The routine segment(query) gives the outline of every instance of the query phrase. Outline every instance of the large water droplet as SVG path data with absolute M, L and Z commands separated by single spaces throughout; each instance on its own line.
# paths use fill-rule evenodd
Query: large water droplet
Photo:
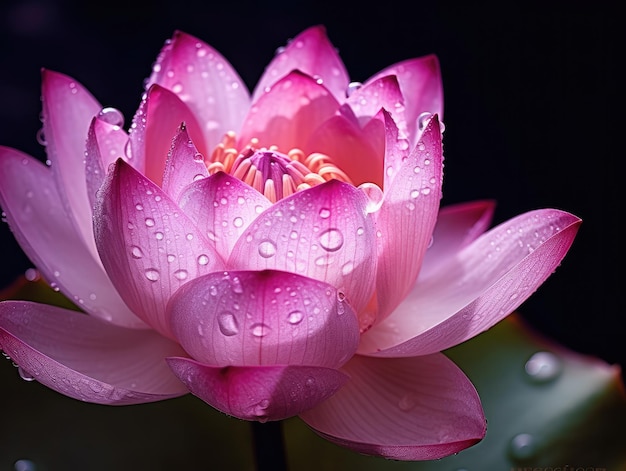
M 111 107 L 104 107 L 98 114 L 98 118 L 112 125 L 122 127 L 124 124 L 124 117 L 121 111 L 115 108 Z
M 145 270 L 145 275 L 148 280 L 153 282 L 157 281 L 160 277 L 160 275 L 159 271 L 153 268 L 152 268 Z
M 562 370 L 562 364 L 559 358 L 551 352 L 541 351 L 532 355 L 525 365 L 524 368 L 527 375 L 530 380 L 537 383 L 544 383 L 552 380 L 559 376 Z
M 209 262 L 209 258 L 206 254 L 202 254 L 198 256 L 197 261 L 199 265 L 204 266 L 208 264 Z
M 535 438 L 531 435 L 527 433 L 521 433 L 513 437 L 509 445 L 509 452 L 511 457 L 515 460 L 525 460 L 533 457 L 536 452 L 537 446 Z
M 346 89 L 346 97 L 350 97 L 355 91 L 362 87 L 362 83 L 354 81 L 349 83 Z
M 344 241 L 343 236 L 340 230 L 335 228 L 330 228 L 321 233 L 319 239 L 320 244 L 326 251 L 333 252 L 339 250 L 342 246 Z
M 252 335 L 259 338 L 266 336 L 269 332 L 270 331 L 270 327 L 265 324 L 261 323 L 255 323 L 250 327 Z
M 432 118 L 433 114 L 429 112 L 424 112 L 419 115 L 417 119 L 418 129 L 419 131 L 423 131 L 430 120 Z
M 182 269 L 178 270 L 173 273 L 174 277 L 181 281 L 186 279 L 188 276 L 188 272 L 186 271 L 187 270 Z
M 35 380 L 35 377 L 26 371 L 21 367 L 18 366 L 18 373 L 21 379 L 25 381 L 30 382 Z
M 226 336 L 231 336 L 236 335 L 239 331 L 239 327 L 237 319 L 232 313 L 228 312 L 224 312 L 219 315 L 218 320 L 218 325 L 221 333 Z
M 304 315 L 302 311 L 296 310 L 297 311 L 293 311 L 288 315 L 287 320 L 290 324 L 295 325 L 300 323 L 303 319 Z
M 143 256 L 143 252 L 140 247 L 136 246 L 132 246 L 131 249 L 131 254 L 133 258 L 138 259 L 142 258 Z
M 276 246 L 274 242 L 270 240 L 264 240 L 259 244 L 258 251 L 260 256 L 264 258 L 270 258 L 276 254 Z
M 382 205 L 384 197 L 383 190 L 376 184 L 367 182 L 359 185 L 358 189 L 364 192 L 367 198 L 366 213 L 372 213 L 378 211 Z

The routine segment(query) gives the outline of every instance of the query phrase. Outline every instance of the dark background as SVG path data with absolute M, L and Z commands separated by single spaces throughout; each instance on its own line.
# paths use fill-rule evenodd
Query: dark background
M 438 54 L 443 72 L 445 96 L 445 165 L 444 204 L 487 198 L 497 199 L 496 224 L 527 210 L 548 206 L 569 211 L 585 220 L 573 247 L 554 275 L 519 310 L 539 331 L 577 351 L 626 366 L 624 339 L 624 277 L 623 232 L 618 220 L 622 210 L 622 174 L 616 163 L 623 158 L 623 108 L 620 101 L 625 44 L 616 3 L 592 2 L 584 9 L 565 2 L 483 4 L 468 6 L 416 1 L 404 4 L 386 0 L 382 2 L 273 2 L 249 4 L 234 1 L 212 2 L 185 1 L 132 3 L 117 0 L 91 3 L 56 0 L 1 1 L 0 10 L 0 145 L 15 147 L 42 159 L 46 156 L 34 137 L 40 126 L 40 67 L 69 74 L 86 86 L 103 105 L 122 109 L 128 125 L 138 104 L 143 83 L 163 43 L 177 28 L 199 37 L 221 51 L 251 88 L 278 47 L 307 27 L 323 23 L 354 80 L 361 81 L 393 62 L 430 53 Z M 14 241 L 6 224 L 1 224 L 1 286 L 5 286 L 30 265 Z

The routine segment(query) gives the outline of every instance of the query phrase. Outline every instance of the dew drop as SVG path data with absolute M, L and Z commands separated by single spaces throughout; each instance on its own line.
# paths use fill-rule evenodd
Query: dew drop
M 344 241 L 341 231 L 335 228 L 330 228 L 321 233 L 319 239 L 320 244 L 326 251 L 333 252 L 339 250 L 342 246 Z
M 341 268 L 341 269 L 343 276 L 348 276 L 354 269 L 354 263 L 350 261 L 348 262 L 346 262 Z
M 198 256 L 197 261 L 199 265 L 204 266 L 208 264 L 209 262 L 209 258 L 206 254 L 202 254 Z
M 379 210 L 382 205 L 384 197 L 384 194 L 381 188 L 377 184 L 367 182 L 359 185 L 358 189 L 364 192 L 367 198 L 366 213 L 373 213 Z
M 132 246 L 131 249 L 131 254 L 133 258 L 138 259 L 142 258 L 143 257 L 143 253 L 140 247 L 136 246 Z
M 150 218 L 146 218 L 145 221 L 145 225 L 148 227 L 152 227 L 156 224 L 155 223 L 154 219 Z
M 18 373 L 21 379 L 27 382 L 31 382 L 35 380 L 35 377 L 23 369 L 23 368 L 18 366 Z
M 157 231 L 156 233 L 155 231 L 155 238 L 158 240 L 163 240 L 164 236 L 165 235 L 161 232 Z
M 111 107 L 104 107 L 98 114 L 98 118 L 112 125 L 116 126 L 123 127 L 124 123 L 124 117 L 121 111 L 115 108 Z
M 39 144 L 43 146 L 45 146 L 47 145 L 47 141 L 44 133 L 43 128 L 42 128 L 38 130 L 36 134 L 36 139 Z
M 555 354 L 544 351 L 533 354 L 524 366 L 525 371 L 528 377 L 532 382 L 539 383 L 544 383 L 552 380 L 559 376 L 562 370 L 562 364 L 559 358 Z
M 233 221 L 233 225 L 238 228 L 240 228 L 242 227 L 244 223 L 242 218 L 240 217 L 235 217 Z
M 232 283 L 231 287 L 234 293 L 239 294 L 243 293 L 243 288 L 240 280 L 239 277 L 235 277 L 232 279 Z
M 509 445 L 509 453 L 514 460 L 525 460 L 534 456 L 537 446 L 535 438 L 531 435 L 527 433 L 521 433 L 513 437 Z
M 303 319 L 304 315 L 301 311 L 295 310 L 297 311 L 293 311 L 288 315 L 287 320 L 290 324 L 294 325 L 299 324 Z
M 261 323 L 256 323 L 251 326 L 251 332 L 254 337 L 260 338 L 265 336 L 269 333 L 270 329 L 270 327 L 265 324 Z
M 275 243 L 270 240 L 264 240 L 259 244 L 258 248 L 258 252 L 261 257 L 265 258 L 269 258 L 273 257 L 276 253 L 276 247 Z
M 145 271 L 145 275 L 148 280 L 151 281 L 155 282 L 156 281 L 160 278 L 160 274 L 158 270 L 151 268 L 146 270 Z
M 188 272 L 186 271 L 187 270 L 182 269 L 178 270 L 173 273 L 174 277 L 181 281 L 186 279 L 188 276 Z
M 330 209 L 326 208 L 321 208 L 319 212 L 319 214 L 320 218 L 325 219 L 329 218 L 331 214 L 331 213 Z
M 228 312 L 224 312 L 219 315 L 218 319 L 218 323 L 219 329 L 222 334 L 226 336 L 233 336 L 237 334 L 239 330 L 238 322 L 236 318 L 232 313 Z
M 432 118 L 433 114 L 429 112 L 423 112 L 417 117 L 418 129 L 419 131 L 423 131 L 430 120 Z

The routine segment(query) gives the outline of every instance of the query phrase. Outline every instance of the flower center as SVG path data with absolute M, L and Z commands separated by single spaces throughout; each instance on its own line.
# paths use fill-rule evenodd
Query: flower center
M 207 166 L 209 175 L 222 171 L 231 175 L 250 185 L 265 196 L 273 203 L 294 193 L 334 179 L 348 183 L 352 183 L 347 175 L 333 163 L 330 157 L 321 153 L 314 153 L 307 155 L 300 149 L 291 149 L 286 154 L 278 151 L 276 145 L 269 148 L 258 148 L 258 139 L 253 139 L 240 151 L 236 149 L 236 136 L 234 132 L 228 132 L 213 151 Z

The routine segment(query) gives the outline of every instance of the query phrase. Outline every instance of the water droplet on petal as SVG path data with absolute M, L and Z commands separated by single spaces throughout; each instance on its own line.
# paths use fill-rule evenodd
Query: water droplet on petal
M 262 337 L 266 336 L 269 332 L 270 331 L 270 327 L 265 324 L 261 323 L 256 323 L 251 326 L 251 331 L 252 335 L 259 338 Z
M 346 89 L 346 97 L 348 97 L 352 95 L 355 91 L 362 87 L 362 83 L 354 81 L 349 83 Z
M 320 218 L 325 219 L 326 219 L 331 216 L 331 211 L 327 208 L 321 208 L 319 212 L 319 214 Z
M 124 117 L 121 111 L 115 108 L 111 107 L 104 107 L 98 114 L 98 118 L 112 125 L 122 127 L 124 124 Z
M 35 377 L 26 371 L 21 367 L 18 366 L 18 373 L 21 379 L 25 381 L 30 382 L 35 380 Z
M 150 281 L 156 281 L 160 278 L 160 274 L 158 270 L 152 268 L 150 269 L 145 270 L 145 274 L 146 278 Z
M 363 183 L 357 188 L 364 192 L 367 198 L 366 213 L 372 213 L 378 211 L 382 205 L 384 197 L 383 190 L 377 185 L 373 183 Z
M 524 366 L 525 371 L 529 379 L 537 383 L 542 383 L 550 381 L 556 378 L 562 372 L 562 364 L 559 358 L 552 353 L 543 351 L 533 354 Z
M 298 310 L 294 311 L 293 311 L 288 315 L 287 320 L 290 324 L 294 325 L 299 324 L 302 320 L 304 316 L 303 312 Z
M 343 236 L 340 230 L 335 228 L 330 228 L 321 233 L 319 239 L 320 244 L 326 251 L 333 252 L 339 250 L 342 246 L 344 241 Z
M 344 276 L 348 276 L 354 269 L 354 263 L 350 261 L 344 264 L 341 269 L 342 273 Z
M 155 223 L 154 219 L 150 218 L 146 218 L 145 221 L 145 225 L 148 227 L 152 227 L 156 224 Z
M 209 257 L 205 254 L 201 254 L 197 259 L 198 264 L 204 266 L 208 264 L 209 262 Z
M 432 118 L 433 114 L 429 112 L 423 112 L 417 117 L 418 129 L 419 131 L 423 131 L 425 128 L 430 119 Z
M 131 249 L 131 254 L 133 258 L 138 259 L 142 258 L 143 257 L 143 253 L 140 247 L 136 246 L 132 246 Z
M 174 277 L 181 281 L 186 279 L 188 276 L 188 272 L 186 271 L 187 270 L 182 269 L 178 270 L 173 273 Z
M 232 336 L 238 334 L 239 330 L 238 322 L 236 318 L 232 313 L 228 312 L 224 312 L 219 315 L 218 320 L 218 325 L 221 333 L 226 336 Z
M 275 243 L 270 240 L 264 240 L 259 244 L 258 251 L 260 256 L 264 258 L 269 258 L 275 255 L 276 253 L 276 247 Z
M 233 225 L 238 228 L 242 227 L 244 223 L 242 218 L 240 217 L 235 217 L 233 221 Z
M 415 395 L 411 393 L 408 393 L 403 396 L 399 401 L 398 406 L 401 410 L 407 412 L 415 408 L 417 404 L 417 401 Z

